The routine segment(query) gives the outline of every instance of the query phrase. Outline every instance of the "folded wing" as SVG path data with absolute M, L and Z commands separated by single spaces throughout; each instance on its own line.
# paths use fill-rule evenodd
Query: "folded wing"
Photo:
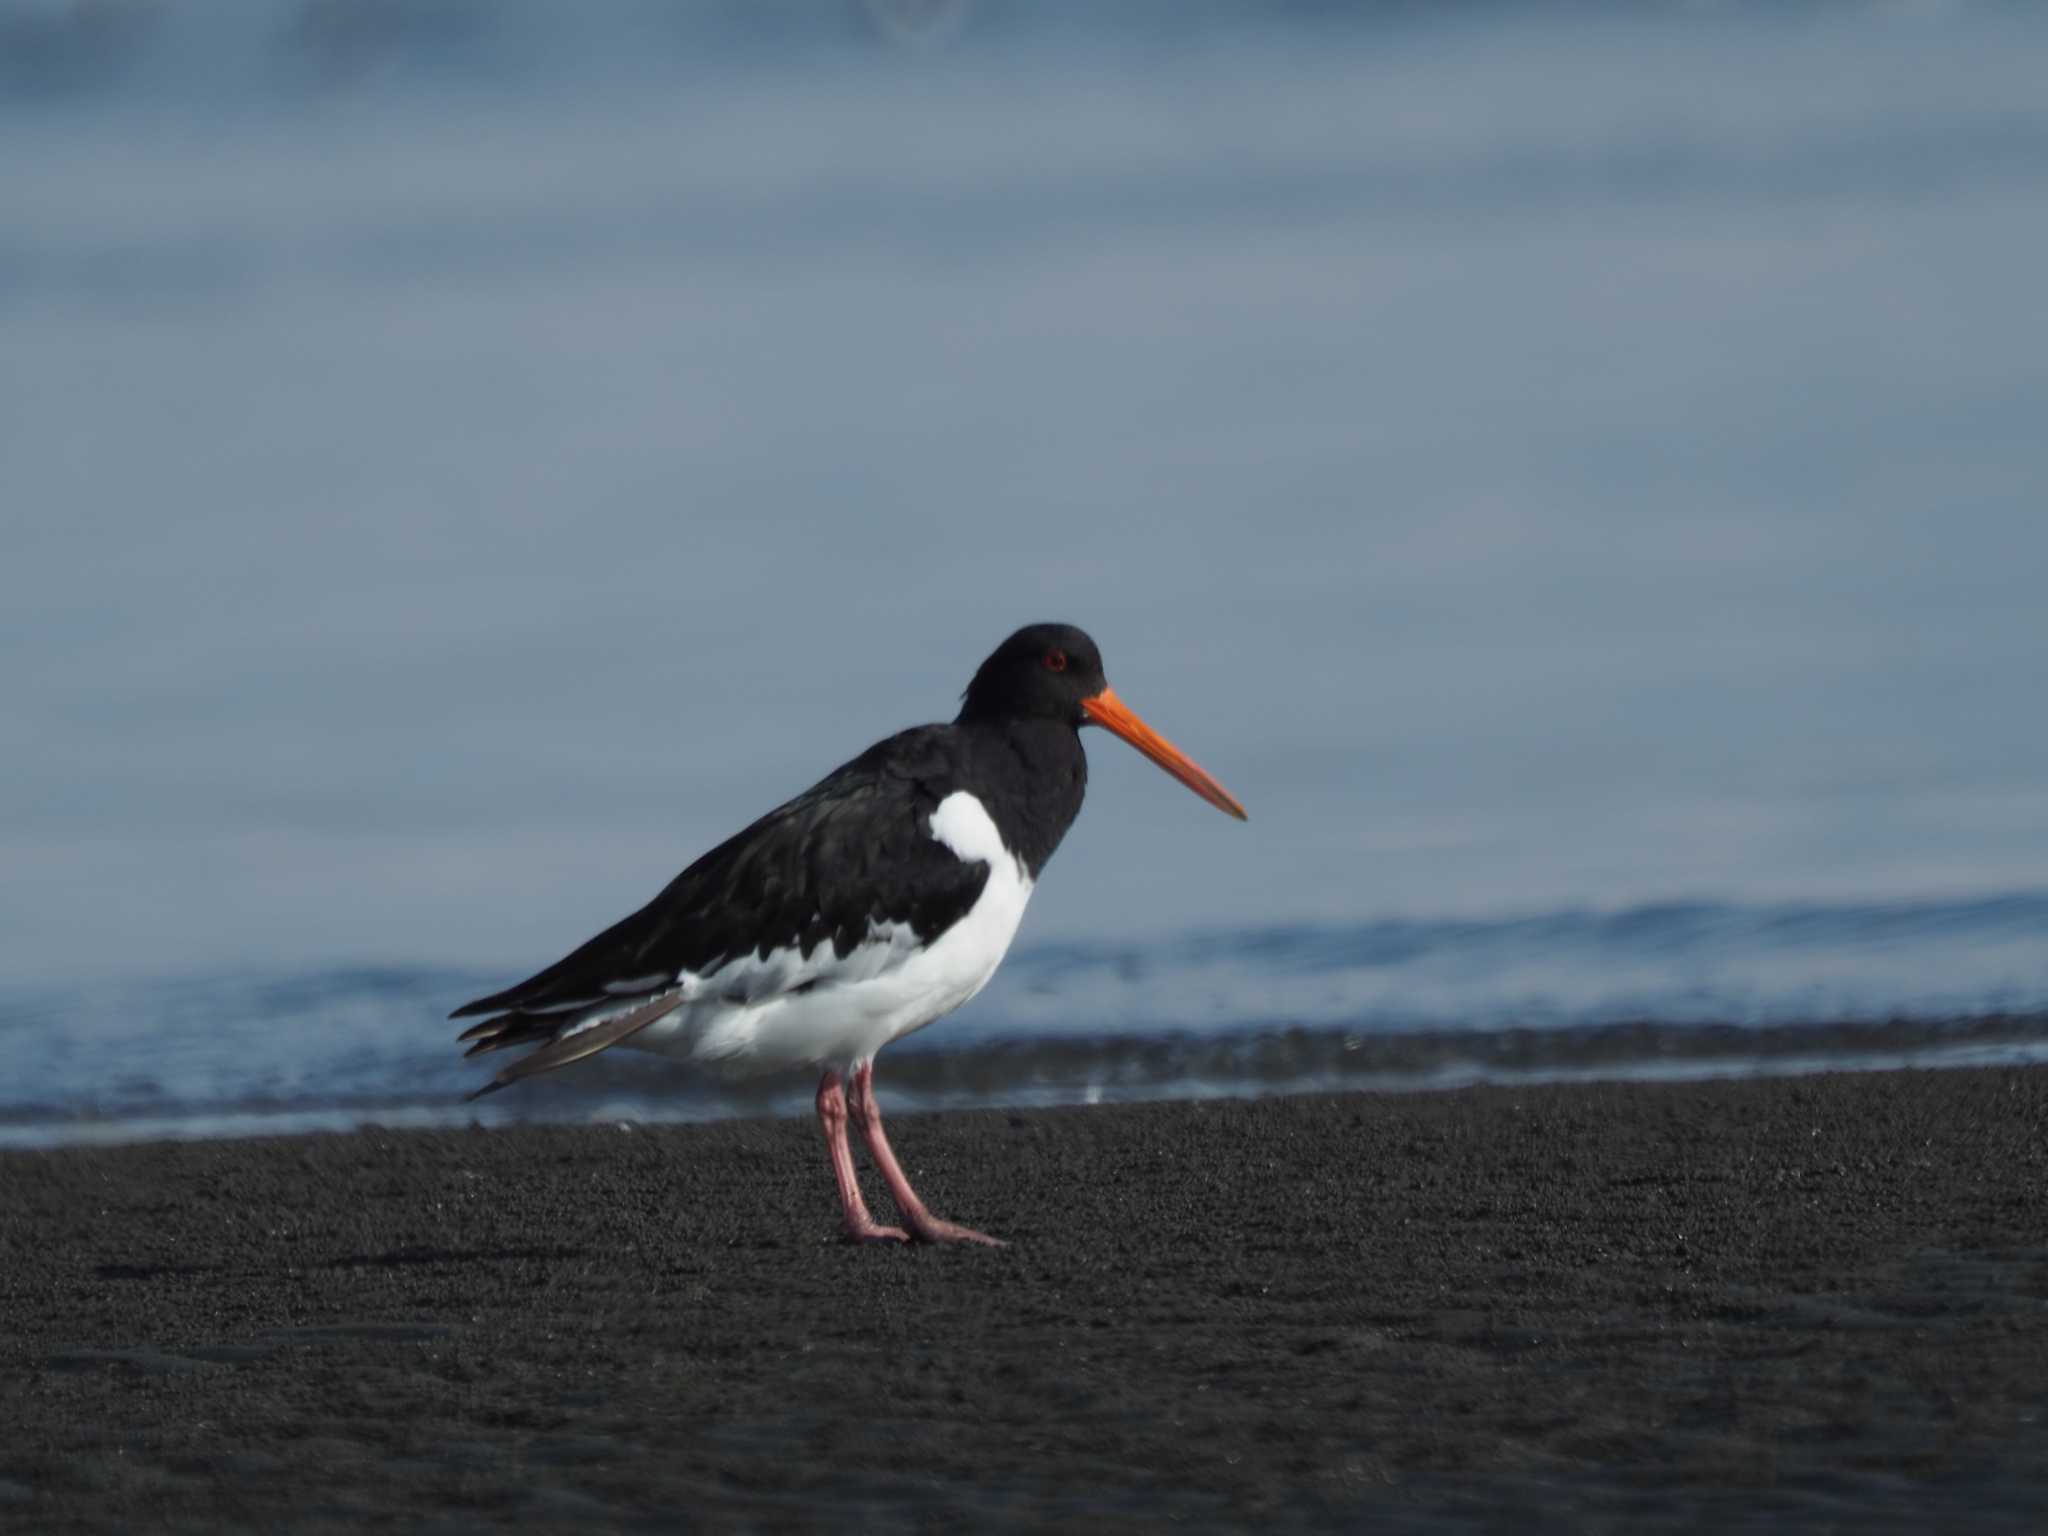
M 880 744 L 698 859 L 647 905 L 517 986 L 465 1004 L 451 1018 L 483 1017 L 462 1033 L 472 1055 L 535 1043 L 542 1048 L 505 1069 L 479 1093 L 596 1054 L 693 1002 L 717 997 L 739 1008 L 791 991 L 869 977 L 900 953 L 900 945 L 876 944 L 877 933 L 909 931 L 929 943 L 971 909 L 989 876 L 987 863 L 964 861 L 931 835 L 930 816 L 949 789 L 942 756 L 916 752 L 922 728 Z

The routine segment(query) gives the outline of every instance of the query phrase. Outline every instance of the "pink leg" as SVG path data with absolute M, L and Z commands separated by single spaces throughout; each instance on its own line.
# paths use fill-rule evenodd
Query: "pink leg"
M 839 1073 L 827 1070 L 820 1083 L 816 1099 L 817 1112 L 829 1152 L 842 1209 L 843 1231 L 850 1242 L 909 1241 L 909 1235 L 900 1228 L 882 1226 L 874 1220 L 867 1208 L 856 1176 L 847 1131 L 849 1112 Z
M 911 1235 L 924 1242 L 973 1242 L 1002 1247 L 1001 1241 L 982 1233 L 932 1216 L 914 1191 L 893 1154 L 885 1134 L 879 1109 L 872 1093 L 872 1063 L 863 1062 L 854 1070 L 847 1097 L 847 1111 L 863 1133 L 875 1164 L 883 1176 L 900 1215 Z

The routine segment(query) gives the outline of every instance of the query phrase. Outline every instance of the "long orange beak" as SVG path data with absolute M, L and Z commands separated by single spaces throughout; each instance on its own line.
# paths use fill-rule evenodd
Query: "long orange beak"
M 1082 701 L 1082 708 L 1088 719 L 1122 738 L 1211 804 L 1240 820 L 1248 820 L 1246 810 L 1225 788 L 1166 739 L 1151 728 L 1117 697 L 1113 689 L 1105 687 L 1100 693 Z

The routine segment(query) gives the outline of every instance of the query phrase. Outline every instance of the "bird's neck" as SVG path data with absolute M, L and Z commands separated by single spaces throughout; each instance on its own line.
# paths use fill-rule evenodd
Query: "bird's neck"
M 1006 847 L 1023 860 L 1034 882 L 1079 813 L 1086 787 L 1087 763 L 1077 730 L 1061 721 L 1029 720 L 961 721 L 961 729 L 972 745 L 967 764 L 968 784 L 994 821 Z

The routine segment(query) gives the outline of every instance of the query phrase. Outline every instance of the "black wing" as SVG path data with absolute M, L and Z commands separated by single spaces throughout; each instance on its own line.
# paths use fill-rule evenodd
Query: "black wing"
M 828 941 L 842 957 L 868 937 L 870 923 L 907 923 L 927 943 L 962 918 L 980 896 L 990 872 L 986 863 L 965 863 L 930 834 L 930 815 L 958 782 L 947 747 L 949 728 L 927 725 L 887 739 L 698 859 L 647 905 L 521 984 L 459 1007 L 451 1018 L 497 1013 L 519 1015 L 517 1029 L 472 1028 L 463 1038 L 490 1033 L 478 1049 L 516 1043 L 508 1034 L 534 1039 L 553 1030 L 534 1028 L 550 1016 L 567 1017 L 595 1003 L 657 993 L 682 972 L 701 975 L 734 958 L 799 945 L 805 954 Z

